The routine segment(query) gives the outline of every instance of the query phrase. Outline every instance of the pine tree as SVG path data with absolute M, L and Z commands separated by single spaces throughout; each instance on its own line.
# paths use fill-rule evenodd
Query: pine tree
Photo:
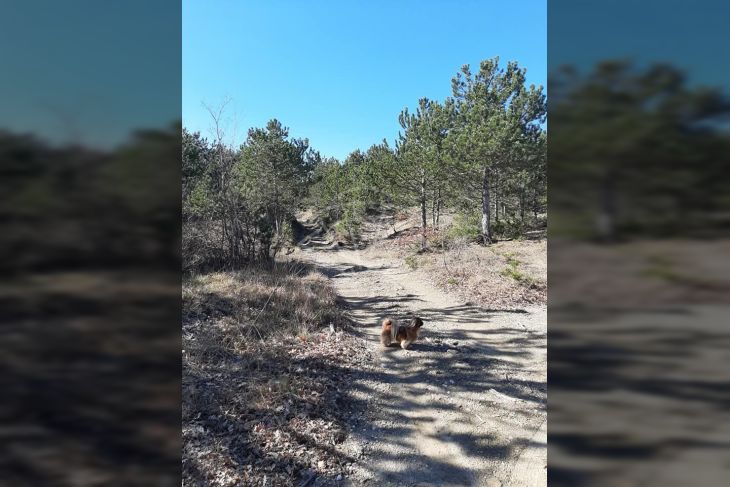
M 451 80 L 456 117 L 455 127 L 451 136 L 452 149 L 468 169 L 481 179 L 481 227 L 483 243 L 492 243 L 491 212 L 491 201 L 494 178 L 499 178 L 516 158 L 515 149 L 526 143 L 535 142 L 539 139 L 546 114 L 546 100 L 542 87 L 525 87 L 525 70 L 519 68 L 516 62 L 509 62 L 505 68 L 499 68 L 499 57 L 480 62 L 479 72 L 472 74 L 468 64 Z

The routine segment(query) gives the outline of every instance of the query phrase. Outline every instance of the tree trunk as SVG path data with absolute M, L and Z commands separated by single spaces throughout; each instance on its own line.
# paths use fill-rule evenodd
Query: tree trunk
M 422 250 L 426 250 L 426 230 L 427 222 L 426 205 L 427 201 L 426 194 L 426 182 L 425 175 L 426 174 L 422 173 L 421 182 L 421 202 L 420 200 L 421 208 L 422 232 L 422 240 L 421 244 Z
M 483 242 L 486 246 L 492 243 L 490 214 L 490 200 L 489 177 L 489 169 L 485 166 L 483 170 L 482 195 L 482 218 L 481 222 L 482 226 L 482 234 Z
M 436 227 L 436 209 L 437 199 L 434 191 L 432 202 L 432 211 L 431 209 L 432 215 L 432 227 Z
M 497 186 L 498 186 L 498 183 L 495 177 L 495 183 L 493 187 L 494 197 L 495 205 L 494 203 L 495 211 L 495 222 L 499 223 L 499 214 L 500 216 L 499 208 L 500 204 L 499 193 Z
M 218 263 L 220 267 L 224 267 L 226 264 L 226 262 L 229 258 L 229 253 L 227 231 L 226 232 L 227 224 L 226 215 L 224 214 L 221 220 L 222 225 L 221 228 L 221 257 L 222 261 Z
M 525 204 L 526 206 L 525 198 L 526 200 L 525 193 L 525 189 L 521 187 L 519 198 L 519 206 L 520 218 L 521 222 L 524 222 L 525 218 Z
M 439 188 L 437 193 L 437 197 L 436 216 L 435 227 L 437 228 L 439 227 L 440 219 L 440 212 L 442 204 L 441 197 L 441 189 Z

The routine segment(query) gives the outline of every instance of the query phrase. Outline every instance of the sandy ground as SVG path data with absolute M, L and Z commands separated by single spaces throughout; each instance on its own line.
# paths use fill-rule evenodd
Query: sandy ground
M 297 253 L 315 265 L 332 280 L 358 332 L 368 339 L 374 361 L 368 369 L 356 373 L 349 392 L 356 401 L 367 401 L 367 411 L 350 425 L 350 435 L 344 447 L 360 460 L 354 472 L 342 479 L 342 485 L 413 486 L 538 486 L 547 484 L 547 432 L 546 307 L 539 306 L 500 312 L 468 305 L 431 285 L 421 270 L 410 270 L 398 259 L 373 250 L 332 249 L 322 238 L 312 238 Z M 383 349 L 379 343 L 380 322 L 385 315 L 404 320 L 410 312 L 421 316 L 425 322 L 421 339 L 409 350 L 394 348 Z
M 551 485 L 627 486 L 708 486 L 725 485 L 730 475 L 729 451 L 730 414 L 728 410 L 730 374 L 726 365 L 730 359 L 730 334 L 726 331 L 730 309 L 727 305 L 681 305 L 671 309 L 604 313 L 600 315 L 568 310 L 551 310 L 550 347 L 550 477 Z

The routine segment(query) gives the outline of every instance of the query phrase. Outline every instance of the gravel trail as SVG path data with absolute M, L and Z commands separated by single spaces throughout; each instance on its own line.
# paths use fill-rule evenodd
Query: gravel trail
M 349 250 L 331 247 L 322 239 L 313 238 L 302 247 L 302 257 L 315 265 L 332 280 L 358 332 L 367 338 L 373 361 L 366 370 L 356 372 L 349 393 L 353 401 L 366 405 L 364 415 L 353 420 L 350 437 L 344 446 L 359 460 L 353 471 L 342 479 L 341 485 L 413 486 L 538 486 L 547 484 L 547 429 L 546 310 L 544 306 L 505 311 L 490 310 L 466 304 L 432 286 L 420 270 L 409 270 L 396 259 L 372 250 Z M 410 312 L 422 317 L 425 323 L 422 336 L 411 349 L 382 348 L 379 343 L 380 322 L 385 315 L 404 320 Z

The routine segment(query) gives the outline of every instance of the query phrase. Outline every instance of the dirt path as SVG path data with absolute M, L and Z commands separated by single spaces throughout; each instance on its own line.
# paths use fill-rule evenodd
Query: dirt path
M 409 270 L 396 261 L 368 250 L 331 249 L 323 240 L 314 238 L 303 247 L 302 255 L 332 279 L 359 332 L 369 339 L 374 359 L 371 369 L 356 373 L 350 393 L 354 402 L 367 403 L 367 413 L 351 425 L 352 433 L 345 446 L 359 461 L 354 471 L 343 482 L 350 485 L 507 486 L 546 486 L 546 399 L 546 311 L 544 307 L 504 312 L 487 310 L 461 303 L 430 285 L 419 272 Z M 385 316 L 403 317 L 412 311 L 425 320 L 423 338 L 407 351 L 396 348 L 383 349 L 378 342 L 380 320 Z

